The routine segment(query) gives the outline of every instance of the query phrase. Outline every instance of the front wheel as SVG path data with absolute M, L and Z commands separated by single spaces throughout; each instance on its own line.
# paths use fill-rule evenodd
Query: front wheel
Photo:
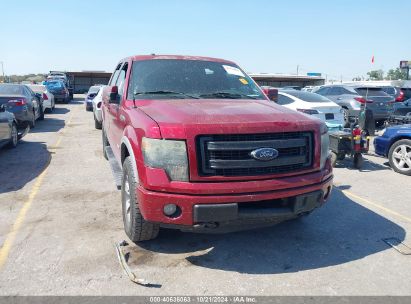
M 410 176 L 411 174 L 411 140 L 407 139 L 403 139 L 396 142 L 391 146 L 388 156 L 390 165 L 393 169 L 395 171 L 402 174 Z
M 159 225 L 148 222 L 144 219 L 140 210 L 136 192 L 138 180 L 134 173 L 132 163 L 133 160 L 129 157 L 124 160 L 123 168 L 122 185 L 121 190 L 122 208 L 124 228 L 127 235 L 134 243 L 141 241 L 146 241 L 154 239 L 158 236 L 159 230 Z

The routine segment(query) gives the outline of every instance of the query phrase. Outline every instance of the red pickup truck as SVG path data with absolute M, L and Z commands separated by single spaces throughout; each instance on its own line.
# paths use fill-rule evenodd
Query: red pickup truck
M 219 59 L 199 57 L 150 55 L 128 57 L 119 62 L 108 85 L 103 92 L 102 119 L 103 153 L 109 161 L 121 194 L 123 218 L 126 233 L 133 242 L 154 239 L 158 234 L 160 226 L 188 231 L 224 232 L 263 226 L 277 223 L 307 214 L 324 203 L 331 193 L 333 176 L 329 155 L 327 126 L 320 121 L 282 107 L 269 100 L 252 79 L 233 62 Z

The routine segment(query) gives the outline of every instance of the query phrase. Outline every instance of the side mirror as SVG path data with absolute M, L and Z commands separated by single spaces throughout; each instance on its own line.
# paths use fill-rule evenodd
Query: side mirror
M 266 88 L 264 89 L 263 90 L 263 91 L 268 98 L 268 99 L 277 103 L 278 101 L 278 89 L 270 88 Z
M 5 112 L 5 110 L 6 110 L 4 105 L 2 105 L 4 104 L 0 105 L 0 112 Z
M 109 88 L 109 103 L 115 104 L 119 104 L 118 93 L 118 87 L 116 86 L 111 86 L 113 87 Z

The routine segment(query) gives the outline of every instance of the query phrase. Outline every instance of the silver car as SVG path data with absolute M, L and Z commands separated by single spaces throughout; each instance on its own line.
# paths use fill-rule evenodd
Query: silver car
M 348 124 L 358 117 L 362 106 L 372 110 L 373 116 L 378 125 L 382 123 L 391 115 L 393 108 L 394 98 L 386 93 L 380 88 L 361 85 L 326 85 L 315 91 L 315 93 L 322 95 L 330 99 L 339 105 L 344 109 L 344 119 L 347 126 Z

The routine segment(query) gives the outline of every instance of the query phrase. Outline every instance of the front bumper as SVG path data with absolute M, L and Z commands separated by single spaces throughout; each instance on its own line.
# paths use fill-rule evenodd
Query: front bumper
M 98 122 L 102 122 L 102 113 L 101 108 L 95 108 L 97 109 L 92 109 L 94 110 L 94 114 L 95 118 Z
M 374 143 L 373 141 L 375 153 L 382 156 L 387 156 L 388 152 L 388 148 L 390 143 L 390 139 L 382 136 L 379 136 L 374 138 Z
M 52 104 L 50 99 L 46 100 L 43 100 L 43 108 L 46 109 L 52 109 Z
M 69 95 L 63 94 L 53 93 L 55 101 L 59 100 L 63 100 L 65 101 L 69 99 Z
M 137 194 L 140 209 L 144 218 L 150 222 L 160 223 L 162 226 L 184 230 L 207 230 L 211 228 L 217 232 L 225 232 L 275 224 L 309 212 L 325 203 L 328 198 L 332 188 L 333 177 L 331 176 L 322 182 L 305 186 L 265 192 L 237 194 L 213 195 L 190 195 L 150 191 L 140 186 L 137 190 Z M 176 204 L 181 210 L 180 215 L 174 218 L 165 216 L 162 210 L 166 204 Z
M 93 109 L 93 101 L 91 100 L 85 100 L 85 107 L 87 111 L 92 111 Z

